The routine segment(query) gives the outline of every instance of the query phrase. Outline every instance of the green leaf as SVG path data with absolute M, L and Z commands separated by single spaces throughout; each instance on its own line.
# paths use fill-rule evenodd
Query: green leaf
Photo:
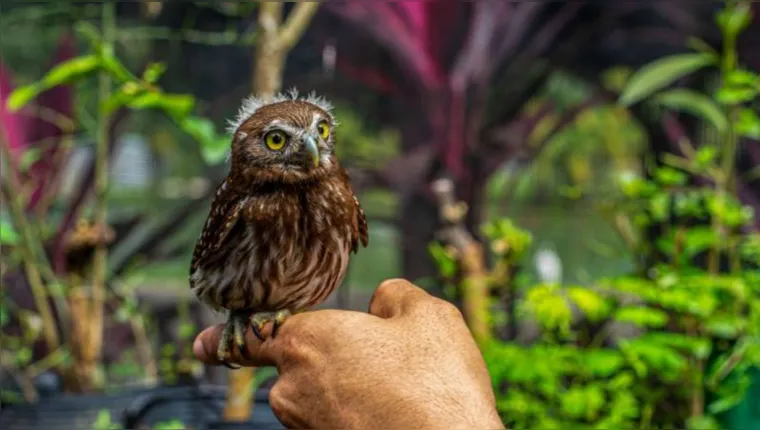
M 102 61 L 104 69 L 110 73 L 116 80 L 123 82 L 138 81 L 137 77 L 129 71 L 127 67 L 117 58 L 112 55 L 102 55 Z
M 717 147 L 713 145 L 709 145 L 705 144 L 698 148 L 695 157 L 695 161 L 699 166 L 704 167 L 708 166 L 714 161 L 715 161 L 718 155 L 718 151 Z
M 682 77 L 709 65 L 716 64 L 716 59 L 712 54 L 698 53 L 688 53 L 666 57 L 655 61 L 641 68 L 630 78 L 619 99 L 620 104 L 629 106 L 651 95 Z
M 209 120 L 204 118 L 191 116 L 181 121 L 180 126 L 185 132 L 189 134 L 200 143 L 202 156 L 205 162 L 210 165 L 215 165 L 223 161 L 229 153 L 230 149 L 230 144 L 229 137 L 225 135 L 217 135 L 214 124 Z
M 688 178 L 687 174 L 681 171 L 668 166 L 663 166 L 655 170 L 654 175 L 655 179 L 661 184 L 667 186 L 679 186 L 683 185 L 687 182 Z
M 51 69 L 41 80 L 32 84 L 18 88 L 10 94 L 7 104 L 9 110 L 16 111 L 25 105 L 41 93 L 57 86 L 69 83 L 73 81 L 89 75 L 94 72 L 102 65 L 99 57 L 94 55 L 86 55 L 73 58 L 58 64 Z
M 194 97 L 190 95 L 178 94 L 169 94 L 158 92 L 146 92 L 138 95 L 125 104 L 132 109 L 158 109 L 163 111 L 169 116 L 176 121 L 180 121 L 188 115 L 189 115 L 193 108 L 195 103 Z
M 621 322 L 627 322 L 632 323 L 638 326 L 647 327 L 663 327 L 667 322 L 669 318 L 667 313 L 661 310 L 643 307 L 621 307 L 615 314 L 614 319 Z
M 3 219 L 0 219 L 0 244 L 7 245 L 16 245 L 19 241 L 19 236 L 13 225 L 9 222 Z
M 760 92 L 758 89 L 749 87 L 736 87 L 724 86 L 719 88 L 715 96 L 716 100 L 721 103 L 727 105 L 736 105 L 751 101 L 757 97 Z
M 757 140 L 760 140 L 760 117 L 757 112 L 749 108 L 744 108 L 739 111 L 737 120 L 734 124 L 734 130 L 741 136 Z
M 433 241 L 428 247 L 428 251 L 436 264 L 439 272 L 444 278 L 451 278 L 456 274 L 457 266 L 453 258 L 441 244 Z
M 602 296 L 595 292 L 586 288 L 580 287 L 571 287 L 567 289 L 568 297 L 577 305 L 588 319 L 593 322 L 601 320 L 608 316 L 610 309 L 609 303 Z
M 687 419 L 686 426 L 686 430 L 717 430 L 722 429 L 720 425 L 714 417 L 710 416 L 692 416 Z
M 698 226 L 690 229 L 686 231 L 683 237 L 683 251 L 686 256 L 691 257 L 695 256 L 700 253 L 705 251 L 716 244 L 718 240 L 718 236 L 712 228 L 708 226 Z
M 747 325 L 747 320 L 741 316 L 730 314 L 717 314 L 710 317 L 706 322 L 704 327 L 708 333 L 716 337 L 728 339 L 732 339 L 738 337 Z
M 670 109 L 688 113 L 698 117 L 712 124 L 719 132 L 723 133 L 728 129 L 729 123 L 728 119 L 722 109 L 706 96 L 691 90 L 685 89 L 673 89 L 662 93 L 654 99 L 655 103 Z
M 726 37 L 734 38 L 740 33 L 747 28 L 752 18 L 752 13 L 750 7 L 749 2 L 741 2 L 722 9 L 716 16 L 716 21 Z
M 640 338 L 640 342 L 646 342 L 652 345 L 659 345 L 671 347 L 689 353 L 697 358 L 703 359 L 708 357 L 713 346 L 709 338 L 691 337 L 683 334 L 664 332 L 658 333 L 648 333 Z
M 725 79 L 726 84 L 730 86 L 738 87 L 742 86 L 757 87 L 760 85 L 760 75 L 748 70 L 741 69 L 737 69 L 729 72 L 726 76 Z
M 151 84 L 157 82 L 160 78 L 166 71 L 166 65 L 163 63 L 150 63 L 146 68 L 143 74 L 143 80 Z

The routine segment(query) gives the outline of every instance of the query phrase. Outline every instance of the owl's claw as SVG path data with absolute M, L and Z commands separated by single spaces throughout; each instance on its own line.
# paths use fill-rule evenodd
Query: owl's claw
M 241 368 L 243 366 L 239 366 L 231 364 L 225 361 L 222 361 L 222 365 L 232 370 L 237 370 Z
M 264 342 L 265 340 L 261 333 L 263 327 L 266 323 L 271 321 L 273 324 L 271 338 L 274 339 L 279 328 L 292 313 L 288 310 L 282 310 L 275 312 L 267 312 L 257 313 L 252 316 L 251 326 L 254 333 L 258 339 Z
M 252 360 L 246 348 L 245 339 L 245 333 L 247 329 L 247 322 L 249 317 L 249 313 L 236 311 L 231 313 L 225 326 L 219 344 L 217 352 L 217 357 L 220 362 L 227 367 L 234 370 L 241 368 L 240 366 L 234 366 L 229 363 L 231 356 L 231 349 L 233 342 L 240 353 L 241 357 L 247 360 Z

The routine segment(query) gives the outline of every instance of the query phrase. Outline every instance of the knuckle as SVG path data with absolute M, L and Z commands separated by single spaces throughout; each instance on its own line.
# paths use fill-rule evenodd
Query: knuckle
M 463 318 L 462 313 L 459 308 L 450 302 L 439 298 L 433 297 L 428 304 L 429 310 L 432 314 L 443 318 L 449 320 L 458 320 Z
M 373 297 L 374 300 L 383 300 L 393 296 L 398 293 L 399 290 L 405 287 L 411 286 L 410 282 L 404 279 L 400 278 L 394 278 L 382 281 L 377 288 Z
M 270 407 L 276 416 L 281 417 L 287 414 L 287 391 L 285 387 L 285 383 L 281 381 L 277 381 L 271 388 L 269 392 L 269 401 Z

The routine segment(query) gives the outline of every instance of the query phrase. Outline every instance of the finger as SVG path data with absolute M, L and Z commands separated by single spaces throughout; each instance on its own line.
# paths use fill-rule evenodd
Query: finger
M 371 299 L 369 307 L 369 313 L 382 318 L 390 318 L 407 314 L 420 304 L 434 298 L 421 288 L 416 286 L 405 279 L 390 279 L 381 283 L 376 290 Z
M 270 339 L 263 343 L 253 334 L 252 330 L 248 330 L 246 334 L 246 352 L 251 359 L 249 360 L 243 357 L 238 348 L 231 348 L 230 351 L 232 355 L 228 361 L 231 364 L 236 364 L 241 366 L 252 367 L 277 366 L 277 351 L 276 340 Z M 193 345 L 193 351 L 195 356 L 201 361 L 206 364 L 213 365 L 221 365 L 222 363 L 217 356 L 217 349 L 221 340 L 224 327 L 223 323 L 208 328 L 203 331 L 197 336 Z M 272 325 L 268 323 L 262 330 L 262 334 L 266 340 L 271 335 Z

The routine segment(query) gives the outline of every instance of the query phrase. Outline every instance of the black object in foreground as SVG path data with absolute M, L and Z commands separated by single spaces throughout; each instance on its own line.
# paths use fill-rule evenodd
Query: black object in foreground
M 222 414 L 227 388 L 223 386 L 198 385 L 200 386 L 177 386 L 130 390 L 114 394 L 91 394 L 77 395 L 63 394 L 41 398 L 36 404 L 4 405 L 0 411 L 0 428 L 4 430 L 53 430 L 92 429 L 98 417 L 104 410 L 110 414 L 112 423 L 125 429 L 150 429 L 157 424 L 170 421 L 180 421 L 185 427 L 198 430 L 269 429 L 284 429 L 282 425 L 275 417 L 268 403 L 268 389 L 262 389 L 257 392 L 252 421 L 242 423 L 222 423 Z

